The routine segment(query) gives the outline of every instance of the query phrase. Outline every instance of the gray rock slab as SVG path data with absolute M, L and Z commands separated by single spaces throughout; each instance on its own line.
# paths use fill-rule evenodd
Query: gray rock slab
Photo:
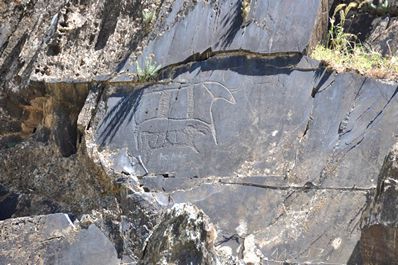
M 137 176 L 149 175 L 156 176 L 162 175 L 170 181 L 177 177 L 181 183 L 190 178 L 204 178 L 214 176 L 278 176 L 289 179 L 289 183 L 302 185 L 309 181 L 330 187 L 353 187 L 370 188 L 375 186 L 377 175 L 383 161 L 398 132 L 395 122 L 398 118 L 397 85 L 389 85 L 351 74 L 335 74 L 318 67 L 315 61 L 298 55 L 289 57 L 250 58 L 243 56 L 215 57 L 203 62 L 194 63 L 175 69 L 175 78 L 171 83 L 152 85 L 132 90 L 122 86 L 118 87 L 118 91 L 107 98 L 107 111 L 97 129 L 96 138 L 101 148 L 112 149 L 113 167 L 118 171 Z
M 249 235 L 254 235 L 257 245 L 270 264 L 279 264 L 285 262 L 303 264 L 307 263 L 320 264 L 326 261 L 339 264 L 346 264 L 352 255 L 354 247 L 360 239 L 360 232 L 358 227 L 362 210 L 366 205 L 366 192 L 362 191 L 357 192 L 336 190 L 313 190 L 299 191 L 291 189 L 286 190 L 262 188 L 254 186 L 222 183 L 220 184 L 206 184 L 187 191 L 176 191 L 171 194 L 172 200 L 177 203 L 188 201 L 192 202 L 204 211 L 217 226 L 218 236 L 218 244 L 231 247 L 237 255 L 237 246 Z
M 163 66 L 169 65 L 181 62 L 195 54 L 202 53 L 209 49 L 213 51 L 246 50 L 258 53 L 303 52 L 306 48 L 314 46 L 321 38 L 326 30 L 327 20 L 327 1 L 317 0 L 270 0 L 248 1 L 235 0 L 207 1 L 202 0 L 193 2 L 181 0 L 176 0 L 170 10 L 166 10 L 159 14 L 159 19 L 147 45 L 144 45 L 142 54 L 138 59 L 141 68 L 144 68 L 145 62 L 151 54 L 154 54 L 154 61 Z M 125 71 L 136 71 L 136 58 L 132 56 L 121 69 Z M 242 2 L 249 2 L 249 8 L 242 8 Z
M 19 218 L 6 220 L 0 222 L 0 264 L 61 264 L 65 265 L 80 264 L 105 264 L 103 265 L 120 264 L 115 248 L 108 238 L 94 225 L 90 225 L 87 229 L 82 229 L 74 226 L 69 218 L 66 214 L 53 214 L 41 216 Z
M 347 263 L 356 257 L 360 235 L 359 219 L 369 196 L 375 189 L 378 175 L 385 155 L 396 141 L 398 113 L 397 85 L 384 84 L 352 73 L 338 74 L 322 69 L 317 62 L 301 55 L 281 56 L 215 56 L 206 60 L 175 67 L 171 73 L 173 81 L 133 88 L 119 83 L 112 87 L 105 98 L 104 107 L 97 113 L 96 138 L 97 144 L 107 166 L 118 172 L 135 178 L 145 191 L 156 198 L 161 205 L 169 206 L 175 203 L 192 202 L 204 210 L 215 224 L 220 234 L 219 243 L 235 249 L 246 236 L 253 235 L 266 260 L 271 264 L 283 262 Z
M 237 174 L 251 175 L 284 174 L 285 172 L 277 160 L 277 155 L 289 157 L 289 148 L 277 148 L 277 144 L 284 141 L 287 146 L 298 142 L 297 136 L 305 130 L 312 107 L 312 91 L 315 72 L 311 70 L 313 66 L 305 58 L 300 62 L 301 56 L 258 59 L 249 59 L 243 56 L 216 58 L 203 63 L 193 64 L 186 73 L 184 68 L 177 71 L 184 71 L 172 82 L 166 85 L 155 85 L 132 91 L 116 93 L 110 96 L 107 101 L 107 111 L 97 131 L 97 142 L 103 147 L 109 147 L 119 150 L 114 159 L 117 168 L 132 174 L 147 174 L 151 175 L 166 174 L 175 177 L 231 176 Z M 297 64 L 302 64 L 303 71 L 293 69 Z M 259 168 L 257 173 L 247 173 L 255 168 Z M 292 160 L 295 154 L 290 154 Z

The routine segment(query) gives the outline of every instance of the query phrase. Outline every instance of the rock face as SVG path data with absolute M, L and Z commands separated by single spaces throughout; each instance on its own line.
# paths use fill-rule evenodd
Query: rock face
M 107 91 L 113 91 L 106 97 L 106 109 L 96 134 L 96 139 L 107 165 L 124 174 L 139 178 L 138 182 L 156 197 L 160 204 L 167 205 L 177 202 L 191 202 L 202 208 L 215 222 L 220 233 L 226 238 L 231 238 L 243 226 L 242 237 L 254 235 L 265 257 L 275 261 L 308 262 L 309 258 L 318 262 L 326 260 L 336 263 L 347 263 L 360 236 L 358 225 L 361 211 L 366 205 L 367 194 L 374 189 L 382 162 L 398 131 L 394 122 L 398 117 L 397 88 L 351 74 L 336 75 L 319 68 L 318 64 L 303 56 L 250 58 L 244 55 L 223 57 L 212 57 L 205 61 L 192 63 L 175 68 L 172 82 L 131 89 L 122 85 L 111 86 Z M 221 244 L 237 247 L 232 239 Z M 322 215 L 323 223 L 317 220 Z
M 384 56 L 397 56 L 398 46 L 397 35 L 398 37 L 398 23 L 397 19 L 398 11 L 398 1 L 368 1 L 373 3 L 375 5 L 365 4 L 359 9 L 353 9 L 349 14 L 345 26 L 345 31 L 355 34 L 363 45 L 370 48 L 373 51 L 379 52 Z M 334 9 L 337 4 L 345 1 L 336 1 L 332 9 Z M 381 3 L 387 3 L 389 7 L 383 7 Z
M 217 260 L 214 249 L 214 245 L 216 236 L 216 232 L 205 214 L 194 206 L 181 204 L 177 204 L 162 215 L 160 223 L 154 229 L 147 241 L 144 251 L 144 255 L 142 259 L 142 264 L 214 264 Z
M 368 37 L 367 41 L 372 47 L 374 50 L 378 51 L 384 55 L 393 56 L 397 56 L 398 46 L 398 21 L 396 17 L 392 18 L 393 17 L 385 17 L 384 19 L 380 18 L 373 22 L 374 28 Z
M 95 225 L 91 225 L 86 229 L 74 226 L 68 216 L 64 214 L 51 214 L 53 215 L 20 218 L 3 221 L 0 222 L 0 264 L 83 264 L 87 265 L 96 264 L 112 265 L 120 264 L 115 248 L 111 242 Z
M 216 1 L 200 1 L 194 2 L 182 0 L 176 0 L 169 11 L 165 9 L 159 14 L 160 18 L 150 36 L 150 40 L 143 50 L 142 55 L 137 58 L 139 64 L 143 66 L 150 54 L 154 54 L 156 62 L 163 66 L 179 63 L 190 57 L 210 51 L 219 51 L 244 50 L 260 53 L 299 52 L 313 48 L 323 36 L 327 25 L 327 0 L 305 0 L 291 1 L 287 0 L 275 1 L 228 0 Z M 130 71 L 135 71 L 135 63 L 136 57 L 134 56 L 127 61 L 121 70 Z M 288 16 L 288 20 L 284 19 Z
M 398 145 L 396 145 L 386 158 L 380 173 L 378 184 L 375 196 L 364 217 L 362 225 L 362 231 L 360 243 L 360 249 L 363 264 L 398 264 L 397 247 L 397 242 L 396 235 L 398 227 L 397 222 L 397 211 L 396 207 L 397 203 L 398 163 Z
M 387 84 L 352 73 L 336 74 L 305 55 L 325 35 L 329 0 L 192 1 L 78 0 L 52 2 L 43 0 L 0 2 L 0 199 L 0 256 L 0 264 L 35 264 L 40 262 L 54 264 L 312 264 L 368 264 L 393 263 L 395 251 L 395 192 L 394 188 L 395 151 L 383 162 L 391 147 L 398 140 L 398 84 Z M 163 67 L 157 76 L 149 76 L 152 82 L 137 83 L 137 64 L 144 69 L 150 67 L 148 57 Z

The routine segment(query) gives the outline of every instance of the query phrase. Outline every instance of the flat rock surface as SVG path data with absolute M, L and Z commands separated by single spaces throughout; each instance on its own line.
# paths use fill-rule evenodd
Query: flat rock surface
M 169 83 L 154 85 L 132 90 L 122 86 L 107 98 L 107 112 L 97 130 L 97 142 L 102 147 L 109 147 L 119 150 L 113 159 L 119 169 L 137 175 L 152 175 L 167 174 L 171 177 L 182 178 L 179 182 L 188 177 L 199 178 L 215 176 L 279 176 L 301 186 L 310 181 L 318 185 L 341 187 L 373 187 L 382 161 L 393 143 L 397 128 L 393 121 L 398 117 L 397 86 L 383 84 L 359 76 L 348 74 L 337 75 L 319 68 L 316 62 L 298 55 L 293 57 L 261 58 L 248 58 L 244 56 L 215 57 L 203 62 L 193 63 L 177 69 L 174 80 Z M 357 178 L 350 177 L 355 171 Z
M 109 240 L 95 225 L 91 225 L 86 229 L 81 229 L 74 226 L 69 218 L 66 214 L 53 214 L 49 215 L 11 219 L 0 222 L 0 264 L 86 264 L 86 265 L 99 264 L 109 265 L 116 264 L 120 264 L 116 251 L 113 245 Z
M 319 67 L 318 63 L 300 55 L 273 57 L 236 55 L 232 56 L 216 56 L 204 61 L 186 64 L 174 69 L 172 81 L 133 89 L 122 85 L 115 85 L 106 99 L 106 106 L 96 133 L 96 140 L 108 166 L 121 173 L 140 178 L 139 183 L 165 206 L 178 202 L 192 202 L 204 210 L 216 224 L 221 236 L 219 242 L 235 249 L 240 238 L 253 234 L 265 257 L 271 262 L 321 262 L 346 263 L 356 254 L 354 250 L 360 235 L 358 225 L 368 194 L 374 190 L 383 160 L 396 139 L 398 129 L 394 121 L 398 119 L 397 85 L 388 85 L 353 74 L 336 74 Z
M 154 54 L 155 61 L 162 66 L 178 63 L 197 53 L 202 53 L 209 49 L 216 51 L 237 50 L 241 49 L 259 53 L 301 52 L 309 47 L 313 47 L 321 38 L 327 23 L 327 1 L 317 0 L 268 0 L 250 1 L 233 0 L 211 1 L 191 1 L 177 0 L 170 9 L 159 14 L 160 18 L 157 22 L 147 45 L 144 46 L 142 55 L 138 58 L 141 68 L 150 54 Z M 135 70 L 135 56 L 123 65 L 123 70 Z M 242 3 L 248 3 L 247 7 Z

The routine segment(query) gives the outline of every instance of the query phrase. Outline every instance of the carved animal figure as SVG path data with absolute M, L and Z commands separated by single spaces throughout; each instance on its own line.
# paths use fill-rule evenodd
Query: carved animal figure
M 196 137 L 209 135 L 213 140 L 215 144 L 218 144 L 217 134 L 214 122 L 212 110 L 214 104 L 219 100 L 223 100 L 231 104 L 235 104 L 235 99 L 229 89 L 220 83 L 216 82 L 204 82 L 198 84 L 182 86 L 165 90 L 151 91 L 143 95 L 139 109 L 134 115 L 137 150 L 145 152 L 156 149 L 171 147 L 187 147 L 198 152 L 195 142 Z

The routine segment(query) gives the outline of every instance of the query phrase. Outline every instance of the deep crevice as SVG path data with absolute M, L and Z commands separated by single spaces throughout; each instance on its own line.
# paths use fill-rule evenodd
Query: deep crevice
M 161 80 L 168 79 L 174 75 L 176 68 L 187 66 L 190 64 L 202 62 L 214 57 L 220 58 L 221 59 L 227 57 L 239 57 L 237 56 L 247 57 L 247 59 L 271 59 L 290 58 L 295 59 L 291 65 L 291 70 L 310 71 L 318 70 L 320 67 L 313 67 L 301 68 L 295 67 L 299 62 L 304 55 L 299 52 L 287 52 L 265 53 L 259 53 L 248 50 L 241 49 L 222 51 L 213 51 L 210 47 L 201 53 L 196 53 L 190 56 L 184 60 L 180 62 L 173 64 L 168 65 L 160 69 L 156 80 Z
M 384 111 L 392 100 L 396 95 L 398 92 L 398 87 L 397 87 L 392 95 L 386 103 L 382 109 L 375 117 L 375 118 L 370 121 L 367 126 L 366 129 L 368 129 L 375 121 Z
M 248 186 L 266 189 L 275 190 L 288 190 L 307 191 L 312 190 L 329 191 L 327 190 L 336 191 L 357 191 L 361 192 L 372 191 L 376 189 L 376 187 L 358 187 L 354 186 L 350 187 L 328 187 L 318 186 L 312 183 L 313 182 L 308 182 L 303 186 L 282 186 L 264 185 L 252 183 L 238 182 L 228 182 L 220 181 L 221 184 L 232 185 L 237 185 Z

